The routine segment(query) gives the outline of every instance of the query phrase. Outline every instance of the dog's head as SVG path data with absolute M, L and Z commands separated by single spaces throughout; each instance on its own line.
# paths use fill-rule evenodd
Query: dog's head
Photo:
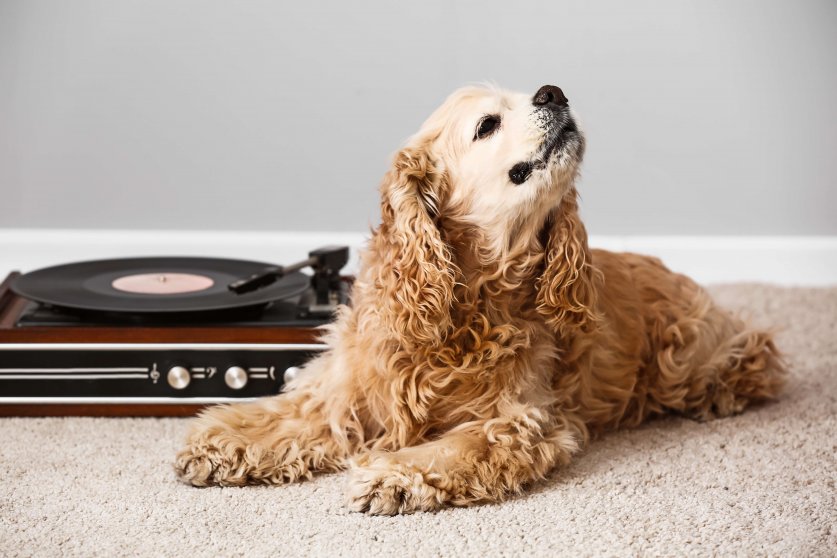
M 572 242 L 582 242 L 583 227 L 572 225 L 575 218 L 575 192 L 573 184 L 584 150 L 584 140 L 562 89 L 547 84 L 533 94 L 514 93 L 490 88 L 470 87 L 457 90 L 435 111 L 395 157 L 394 164 L 382 183 L 382 224 L 379 237 L 388 253 L 383 255 L 395 278 L 379 277 L 379 285 L 390 283 L 392 297 L 402 319 L 397 326 L 409 329 L 423 328 L 415 337 L 429 341 L 437 338 L 446 327 L 457 266 L 449 240 L 455 231 L 469 230 L 468 238 L 478 243 L 483 259 L 500 260 L 513 251 L 534 244 L 546 226 L 567 250 Z
M 459 212 L 463 220 L 477 227 L 500 248 L 513 232 L 517 233 L 528 224 L 541 224 L 547 212 L 556 206 L 571 187 L 584 151 L 584 139 L 569 108 L 568 100 L 560 88 L 546 84 L 533 95 L 482 88 L 465 88 L 454 93 L 425 123 L 414 140 L 427 146 L 427 155 L 446 182 L 447 197 L 442 199 L 443 207 Z

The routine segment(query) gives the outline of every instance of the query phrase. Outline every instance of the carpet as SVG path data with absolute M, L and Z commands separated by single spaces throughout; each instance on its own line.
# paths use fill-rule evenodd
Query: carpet
M 710 289 L 718 301 L 747 315 L 757 324 L 779 326 L 778 342 L 793 367 L 789 385 L 781 399 L 735 417 L 702 424 L 674 417 L 654 421 L 634 430 L 613 433 L 593 443 L 583 455 L 526 494 L 501 504 L 396 517 L 372 517 L 348 512 L 343 505 L 343 474 L 323 476 L 310 482 L 288 486 L 196 489 L 177 483 L 170 464 L 186 433 L 185 419 L 14 418 L 0 420 L 0 556 L 287 556 L 305 555 L 486 556 L 760 555 L 837 556 L 837 288 L 800 289 L 753 285 L 727 285 Z

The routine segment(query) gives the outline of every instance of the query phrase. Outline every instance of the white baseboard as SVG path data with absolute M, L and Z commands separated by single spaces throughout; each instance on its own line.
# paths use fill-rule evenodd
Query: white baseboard
M 369 234 L 348 232 L 148 231 L 120 230 L 0 229 L 0 273 L 4 276 L 11 270 L 29 271 L 42 267 L 66 262 L 126 256 L 171 255 L 210 256 L 258 260 L 274 263 L 289 263 L 305 258 L 309 250 L 327 244 L 344 244 L 353 247 L 352 258 L 347 268 L 350 272 L 357 269 L 357 248 L 362 246 Z M 689 275 L 701 283 L 762 282 L 775 284 L 812 286 L 837 284 L 837 237 L 649 236 L 591 236 L 590 245 L 616 251 L 630 251 L 658 256 L 672 269 Z

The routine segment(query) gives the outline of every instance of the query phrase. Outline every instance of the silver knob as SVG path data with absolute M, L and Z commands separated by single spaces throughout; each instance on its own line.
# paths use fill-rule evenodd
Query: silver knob
M 190 384 L 191 376 L 189 370 L 181 366 L 175 366 L 170 368 L 167 374 L 167 379 L 168 383 L 172 388 L 180 390 L 185 389 Z
M 224 376 L 225 382 L 228 387 L 235 390 L 242 389 L 248 383 L 248 375 L 246 370 L 238 366 L 234 366 L 227 369 Z
M 293 366 L 286 369 L 283 375 L 283 379 L 286 384 L 298 377 L 301 371 L 301 368 Z

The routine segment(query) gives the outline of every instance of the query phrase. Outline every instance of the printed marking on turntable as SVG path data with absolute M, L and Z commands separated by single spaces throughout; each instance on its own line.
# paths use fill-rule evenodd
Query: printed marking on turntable
M 147 379 L 153 376 L 153 372 L 146 367 L 72 367 L 70 368 L 0 368 L 0 380 L 92 380 L 105 379 L 109 380 L 132 379 Z
M 191 367 L 190 369 L 192 373 L 192 378 L 197 379 L 204 379 L 211 378 L 217 371 L 217 367 Z
M 9 373 L 61 373 L 65 374 L 84 373 L 101 373 L 103 374 L 125 372 L 140 372 L 149 373 L 148 367 L 74 367 L 72 368 L 0 368 L 0 374 Z
M 158 363 L 154 362 L 152 368 L 149 373 L 149 376 L 152 380 L 152 384 L 156 384 L 160 376 L 160 372 L 157 369 L 157 364 Z
M 147 374 L 76 374 L 72 375 L 62 374 L 40 374 L 8 374 L 0 375 L 0 380 L 111 380 L 134 379 L 147 379 Z
M 250 367 L 248 369 L 250 377 L 254 379 L 267 379 L 269 376 L 269 367 Z

